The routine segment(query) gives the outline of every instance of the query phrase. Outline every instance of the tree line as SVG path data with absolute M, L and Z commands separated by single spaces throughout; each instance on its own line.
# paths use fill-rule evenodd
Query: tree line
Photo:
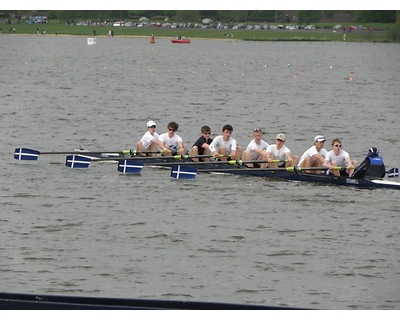
M 199 22 L 204 18 L 209 18 L 224 23 L 247 22 L 293 22 L 288 20 L 287 12 L 283 11 L 269 10 L 189 10 L 182 11 L 176 10 L 96 10 L 67 10 L 63 11 L 31 12 L 30 15 L 40 14 L 47 15 L 49 19 L 56 19 L 64 21 L 77 20 L 98 20 L 102 21 L 111 20 L 134 20 L 144 16 L 150 19 L 159 20 L 167 18 L 173 20 L 185 22 Z M 317 23 L 322 21 L 327 17 L 331 16 L 336 13 L 347 14 L 354 16 L 354 22 L 359 22 L 368 23 L 372 22 L 389 23 L 395 23 L 396 19 L 399 15 L 398 11 L 392 10 L 336 11 L 303 10 L 295 13 L 297 23 Z M 30 13 L 25 12 L 25 16 Z M 400 22 L 397 18 L 399 24 Z

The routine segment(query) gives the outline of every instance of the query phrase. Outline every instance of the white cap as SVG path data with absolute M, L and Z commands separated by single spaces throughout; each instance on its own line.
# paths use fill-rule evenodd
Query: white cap
M 327 140 L 323 137 L 325 136 L 319 135 L 318 135 L 314 138 L 314 142 L 318 142 L 316 141 L 320 142 L 325 141 Z
M 153 121 L 151 120 L 147 122 L 147 127 L 156 126 L 156 123 Z
M 279 133 L 276 137 L 276 140 L 280 140 L 285 141 L 286 139 L 284 134 L 283 133 Z

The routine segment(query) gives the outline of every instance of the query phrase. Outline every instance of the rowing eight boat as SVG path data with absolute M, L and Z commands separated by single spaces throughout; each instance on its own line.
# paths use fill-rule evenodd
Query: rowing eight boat
M 125 174 L 134 173 L 139 174 L 144 166 L 154 166 L 172 168 L 171 172 L 171 176 L 178 179 L 187 179 L 196 177 L 197 173 L 206 172 L 234 174 L 238 175 L 262 177 L 270 179 L 309 182 L 325 185 L 325 184 L 357 187 L 362 188 L 387 188 L 400 190 L 400 183 L 391 180 L 381 179 L 371 179 L 366 177 L 358 178 L 335 176 L 323 174 L 305 173 L 306 170 L 325 170 L 328 168 L 302 168 L 298 167 L 278 168 L 251 168 L 247 166 L 247 163 L 267 162 L 265 161 L 238 161 L 196 162 L 189 156 L 160 156 L 160 154 L 154 157 L 142 156 L 131 150 L 124 150 L 120 152 L 94 152 L 80 150 L 69 153 L 71 154 L 67 156 L 65 165 L 72 168 L 88 168 L 92 161 L 118 162 L 118 171 Z M 69 154 L 65 152 L 42 152 L 35 150 L 24 148 L 15 148 L 14 158 L 18 160 L 37 160 L 40 154 Z M 387 171 L 387 177 L 394 177 L 398 176 L 399 168 L 393 168 Z M 344 168 L 336 167 L 339 170 Z
M 400 183 L 394 181 L 383 179 L 355 178 L 322 174 L 305 173 L 305 168 L 296 167 L 280 168 L 275 169 L 271 168 L 251 168 L 242 163 L 237 164 L 235 161 L 225 162 L 220 161 L 214 162 L 194 162 L 191 158 L 183 159 L 177 162 L 178 157 L 144 157 L 138 156 L 118 158 L 114 158 L 110 156 L 105 157 L 98 154 L 98 158 L 93 160 L 119 160 L 118 171 L 125 173 L 140 173 L 143 166 L 157 166 L 171 168 L 175 178 L 193 178 L 199 173 L 221 173 L 259 177 L 277 180 L 308 182 L 324 185 L 328 184 L 333 185 L 349 186 L 363 188 L 381 188 L 400 189 Z
M 105 298 L 97 297 L 68 296 L 60 295 L 25 294 L 12 293 L 0 293 L 0 310 L 127 310 L 131 309 L 138 310 L 253 310 L 257 309 L 261 310 L 292 310 L 295 308 L 244 304 L 219 303 L 215 302 L 202 302 L 188 301 L 166 300 L 138 299 Z

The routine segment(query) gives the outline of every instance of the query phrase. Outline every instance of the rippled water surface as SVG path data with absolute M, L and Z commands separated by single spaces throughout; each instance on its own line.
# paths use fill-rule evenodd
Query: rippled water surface
M 248 42 L 195 40 L 189 45 L 171 44 L 168 39 L 158 39 L 151 45 L 148 39 L 98 38 L 96 45 L 88 46 L 85 37 L 27 36 L 4 36 L 0 37 L 0 101 L 1 105 L 0 194 L 0 291 L 31 293 L 227 302 L 327 309 L 400 309 L 399 191 L 395 190 L 369 190 L 266 180 L 258 178 L 205 174 L 190 181 L 172 180 L 167 170 L 146 167 L 140 176 L 119 175 L 113 163 L 95 163 L 87 170 L 74 170 L 64 167 L 64 155 L 42 155 L 36 162 L 20 162 L 13 159 L 14 147 L 27 147 L 43 151 L 71 151 L 83 141 L 92 150 L 116 151 L 131 147 L 143 134 L 148 119 L 156 120 L 160 134 L 171 120 L 179 122 L 181 135 L 189 145 L 198 137 L 201 125 L 208 124 L 217 135 L 225 123 L 232 123 L 238 144 L 248 145 L 254 127 L 264 128 L 266 141 L 271 143 L 278 132 L 286 133 L 288 146 L 298 155 L 311 145 L 314 136 L 323 133 L 329 141 L 338 136 L 352 157 L 361 161 L 368 146 L 377 145 L 388 167 L 399 166 L 399 89 L 400 60 L 398 44 Z

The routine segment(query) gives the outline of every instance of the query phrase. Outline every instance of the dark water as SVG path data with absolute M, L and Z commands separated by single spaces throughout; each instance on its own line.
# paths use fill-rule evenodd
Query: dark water
M 288 146 L 298 155 L 311 145 L 314 136 L 321 133 L 329 140 L 339 137 L 352 157 L 360 161 L 370 146 L 378 146 L 388 166 L 399 166 L 399 91 L 400 57 L 398 44 L 301 43 L 269 43 L 197 40 L 188 45 L 172 45 L 168 39 L 156 39 L 156 44 L 149 44 L 149 39 L 98 38 L 95 46 L 87 46 L 85 37 L 25 36 L 4 36 L 0 37 L 0 99 L 1 103 L 0 196 L 0 291 L 136 298 L 176 299 L 242 303 L 329 309 L 400 309 L 399 191 L 393 190 L 364 190 L 223 175 L 201 175 L 191 181 L 172 180 L 167 170 L 145 168 L 141 176 L 119 176 L 114 164 L 96 163 L 88 170 L 76 171 L 64 166 L 65 156 L 43 154 L 37 162 L 18 162 L 12 158 L 15 147 L 28 147 L 43 151 L 71 151 L 84 141 L 88 149 L 110 151 L 132 147 L 141 136 L 148 119 L 156 120 L 160 134 L 173 119 L 180 124 L 180 134 L 189 145 L 195 141 L 203 124 L 208 124 L 216 135 L 225 123 L 232 123 L 238 144 L 248 145 L 254 126 L 263 128 L 270 143 L 278 132 L 286 133 Z

